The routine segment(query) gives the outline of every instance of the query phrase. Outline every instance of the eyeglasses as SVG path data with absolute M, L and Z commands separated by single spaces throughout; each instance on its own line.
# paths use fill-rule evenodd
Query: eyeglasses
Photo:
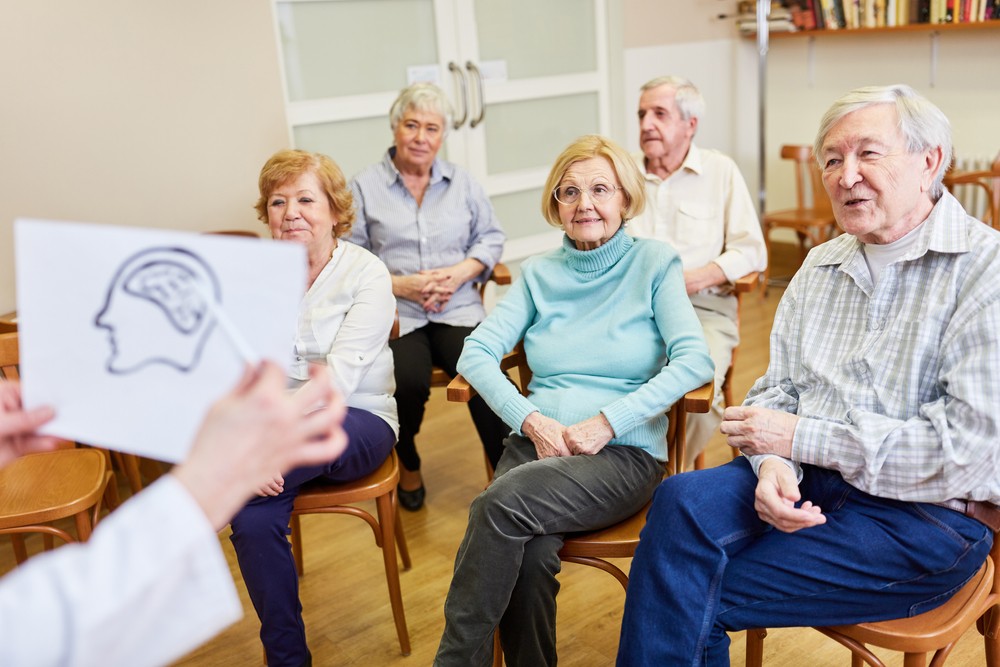
M 579 200 L 583 192 L 586 191 L 592 201 L 600 203 L 607 201 L 621 188 L 602 183 L 598 183 L 588 188 L 584 189 L 574 185 L 561 186 L 553 189 L 553 195 L 557 202 L 566 205 L 576 204 Z

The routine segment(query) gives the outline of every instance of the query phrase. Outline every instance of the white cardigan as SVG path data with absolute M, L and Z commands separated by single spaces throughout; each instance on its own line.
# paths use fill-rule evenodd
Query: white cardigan
M 390 275 L 384 264 L 372 253 L 343 239 L 339 239 L 329 261 L 301 300 L 294 351 L 294 361 L 289 374 L 291 387 L 298 388 L 308 379 L 308 362 L 326 363 L 330 369 L 335 386 L 344 396 L 348 406 L 366 410 L 385 420 L 398 436 L 398 420 L 394 395 L 395 389 L 393 356 L 387 340 L 397 311 Z

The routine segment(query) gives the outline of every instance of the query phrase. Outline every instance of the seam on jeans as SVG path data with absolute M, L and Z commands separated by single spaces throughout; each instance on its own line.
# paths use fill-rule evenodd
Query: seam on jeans
M 707 599 L 716 603 L 707 605 L 701 628 L 695 648 L 692 666 L 698 667 L 699 662 L 703 665 L 707 665 L 706 645 L 708 636 L 717 619 L 721 601 L 717 594 L 729 559 L 724 555 L 710 583 Z

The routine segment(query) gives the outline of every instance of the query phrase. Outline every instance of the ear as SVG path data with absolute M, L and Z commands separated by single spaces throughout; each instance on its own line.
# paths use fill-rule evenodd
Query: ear
M 921 182 L 922 190 L 926 192 L 930 190 L 941 167 L 944 160 L 943 150 L 939 145 L 924 152 L 922 167 Z
M 696 133 L 699 119 L 697 117 L 693 117 L 689 119 L 690 137 L 694 137 Z

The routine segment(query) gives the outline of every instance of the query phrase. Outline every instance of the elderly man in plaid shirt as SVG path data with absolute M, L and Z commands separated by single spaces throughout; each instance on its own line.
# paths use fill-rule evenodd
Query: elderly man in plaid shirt
M 814 150 L 843 235 L 812 250 L 783 297 L 772 330 L 769 369 L 753 386 L 743 406 L 727 408 L 721 430 L 744 455 L 725 466 L 671 477 L 658 488 L 633 564 L 617 664 L 729 665 L 727 632 L 756 627 L 839 625 L 915 615 L 941 605 L 980 569 L 1000 522 L 1000 360 L 1000 234 L 968 215 L 941 184 L 952 155 L 951 128 L 942 111 L 905 85 L 856 89 L 836 102 L 821 122 Z

